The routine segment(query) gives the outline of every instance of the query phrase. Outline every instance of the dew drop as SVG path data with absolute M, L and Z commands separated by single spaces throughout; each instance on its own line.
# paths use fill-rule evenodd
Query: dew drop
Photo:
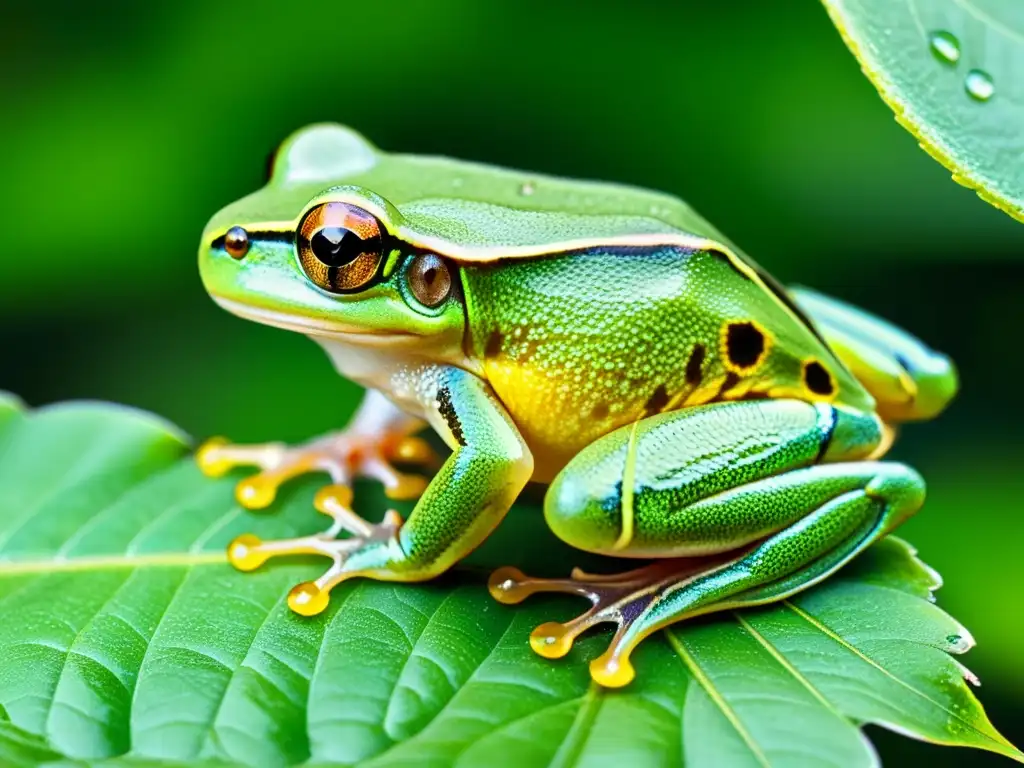
M 950 648 L 950 651 L 954 653 L 964 653 L 972 647 L 973 642 L 970 638 L 957 634 L 947 635 L 946 640 Z
M 965 78 L 965 88 L 968 94 L 977 101 L 986 102 L 994 95 L 994 84 L 991 77 L 985 72 L 980 70 L 975 69 L 970 71 Z
M 531 182 L 525 182 L 520 186 L 519 193 L 524 196 L 529 196 L 533 194 L 536 190 L 535 184 Z
M 961 54 L 959 41 L 954 35 L 946 31 L 935 31 L 930 37 L 930 46 L 933 53 L 941 62 L 948 64 L 957 64 Z

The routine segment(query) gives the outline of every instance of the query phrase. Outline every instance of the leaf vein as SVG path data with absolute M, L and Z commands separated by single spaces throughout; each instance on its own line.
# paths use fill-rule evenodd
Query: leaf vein
M 762 750 L 744 726 L 735 712 L 698 664 L 696 660 L 684 646 L 682 642 L 674 632 L 667 628 L 663 630 L 669 643 L 687 669 L 732 726 L 759 763 L 767 768 L 771 765 Z
M 811 681 L 806 677 L 763 635 L 758 631 L 738 612 L 734 612 L 734 616 L 742 628 L 765 649 L 774 660 L 830 712 L 845 723 L 852 725 L 851 721 L 839 711 Z
M 783 604 L 835 642 L 890 679 L 943 711 L 951 718 L 961 723 L 969 730 L 1003 748 L 1004 744 L 965 719 L 957 713 L 895 675 L 840 636 L 829 627 L 787 600 Z
M 605 699 L 603 689 L 592 680 L 587 691 L 581 699 L 581 704 L 573 720 L 551 762 L 549 768 L 567 768 L 578 765 L 580 756 L 586 743 L 586 738 L 594 722 Z
M 81 640 L 84 633 L 93 626 L 96 619 L 117 597 L 130 581 L 133 574 L 128 572 L 121 582 L 75 633 L 63 654 L 59 670 L 50 697 L 50 703 L 44 723 L 44 733 L 49 733 L 57 696 L 68 670 L 68 662 L 73 653 L 83 658 L 91 660 L 107 671 L 124 686 L 117 674 L 99 659 L 92 657 L 81 651 L 76 651 L 76 646 Z

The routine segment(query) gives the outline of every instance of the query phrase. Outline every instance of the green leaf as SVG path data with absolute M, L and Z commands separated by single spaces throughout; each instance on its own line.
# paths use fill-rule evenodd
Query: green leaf
M 26 733 L 12 724 L 4 711 L 0 708 L 0 764 L 12 768 L 28 768 L 57 759 L 61 757 L 47 747 L 44 739 L 38 736 Z
M 1024 78 L 1024 5 L 1013 0 L 823 0 L 832 20 L 865 73 L 894 112 L 898 121 L 916 137 L 922 147 L 953 173 L 954 180 L 976 191 L 984 200 L 1024 222 Z
M 482 571 L 506 560 L 547 572 L 563 572 L 579 558 L 546 533 L 534 503 L 523 501 L 467 568 L 423 586 L 354 581 L 338 587 L 327 613 L 311 621 L 292 614 L 283 601 L 290 585 L 316 575 L 324 562 L 297 561 L 242 575 L 225 564 L 224 547 L 231 538 L 250 529 L 267 538 L 297 535 L 321 526 L 310 504 L 317 482 L 300 483 L 270 514 L 249 514 L 234 504 L 231 479 L 209 481 L 195 470 L 181 436 L 160 420 L 125 409 L 95 404 L 69 404 L 30 412 L 0 395 L 0 707 L 0 760 L 7 764 L 136 768 L 163 765 L 343 766 L 552 765 L 873 765 L 877 758 L 858 726 L 874 722 L 929 741 L 983 748 L 1020 760 L 1023 755 L 997 733 L 964 681 L 965 670 L 950 656 L 972 645 L 967 631 L 928 600 L 938 580 L 899 539 L 878 544 L 829 581 L 784 604 L 678 624 L 642 646 L 634 656 L 639 679 L 624 691 L 605 691 L 590 683 L 586 663 L 607 643 L 607 632 L 589 636 L 562 662 L 545 661 L 529 651 L 527 633 L 543 620 L 568 618 L 583 607 L 568 598 L 540 598 L 514 608 L 498 605 L 487 596 Z M 384 509 L 379 490 L 361 485 L 358 496 L 368 508 Z

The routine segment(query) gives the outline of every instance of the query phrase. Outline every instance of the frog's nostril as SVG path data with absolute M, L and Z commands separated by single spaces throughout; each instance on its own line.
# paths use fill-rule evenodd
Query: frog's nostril
M 224 249 L 233 259 L 240 260 L 245 256 L 250 246 L 249 236 L 246 230 L 239 226 L 234 226 L 227 231 L 224 236 Z

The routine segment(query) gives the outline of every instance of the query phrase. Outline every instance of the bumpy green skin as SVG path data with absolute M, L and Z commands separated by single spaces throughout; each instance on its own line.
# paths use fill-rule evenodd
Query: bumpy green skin
M 554 532 L 579 548 L 637 558 L 727 554 L 705 575 L 661 581 L 640 592 L 615 641 L 626 651 L 647 633 L 687 615 L 779 598 L 821 579 L 919 507 L 923 499 L 923 481 L 903 465 L 872 461 L 887 448 L 891 424 L 936 415 L 956 391 L 956 375 L 948 359 L 877 318 L 809 291 L 789 294 L 680 200 L 644 190 L 559 179 L 449 160 L 385 154 L 341 126 L 312 126 L 284 142 L 267 187 L 217 213 L 206 229 L 199 257 L 204 284 L 225 307 L 246 317 L 307 333 L 327 348 L 341 372 L 383 393 L 436 428 L 454 450 L 393 541 L 369 541 L 338 566 L 340 573 L 401 580 L 430 578 L 456 562 L 491 532 L 529 478 L 551 483 L 544 510 Z M 392 251 L 366 290 L 334 295 L 314 286 L 296 262 L 295 231 L 306 212 L 331 201 L 356 206 L 376 217 Z M 457 286 L 440 307 L 421 306 L 408 288 L 408 266 L 422 252 L 436 252 L 448 265 Z M 243 259 L 228 257 L 223 238 L 230 227 L 245 227 L 253 241 Z
M 794 511 L 821 504 L 837 491 L 828 481 L 808 490 L 806 480 L 793 486 L 786 482 L 778 485 L 779 497 L 770 502 L 725 492 L 772 478 L 777 474 L 816 464 L 837 425 L 833 407 L 790 400 L 702 406 L 645 419 L 634 428 L 623 428 L 583 450 L 558 477 L 547 494 L 546 512 L 548 523 L 557 535 L 589 550 L 611 554 L 627 546 L 631 554 L 648 557 L 667 557 L 705 554 L 738 547 L 764 537 L 793 521 Z M 631 464 L 633 500 L 622 503 L 627 464 Z M 622 540 L 623 518 L 631 515 L 633 534 Z
M 816 359 L 834 372 L 836 390 L 846 404 L 870 412 L 874 401 L 822 343 L 786 306 L 765 296 L 763 287 L 739 274 L 722 254 L 668 247 L 592 249 L 578 253 L 492 265 L 464 265 L 463 282 L 473 357 L 483 361 L 485 377 L 512 414 L 535 456 L 539 473 L 562 467 L 577 451 L 615 428 L 660 411 L 719 400 L 757 397 L 814 396 L 802 384 L 803 361 Z M 723 332 L 732 324 L 743 325 L 756 322 L 765 350 L 749 367 L 732 362 Z

